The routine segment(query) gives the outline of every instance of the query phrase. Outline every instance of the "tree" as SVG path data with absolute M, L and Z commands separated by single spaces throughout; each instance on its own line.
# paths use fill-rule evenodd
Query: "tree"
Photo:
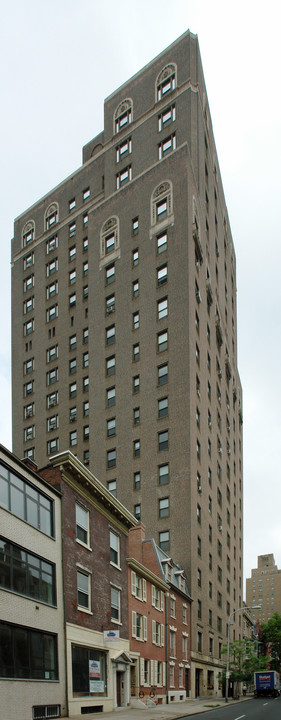
M 266 668 L 264 656 L 258 657 L 256 653 L 256 646 L 254 642 L 248 638 L 245 639 L 234 642 L 230 642 L 229 647 L 229 659 L 230 683 L 246 682 L 252 682 L 254 672 Z M 227 647 L 223 647 L 222 653 L 227 653 Z M 225 681 L 225 670 L 222 676 L 222 680 Z
M 261 625 L 261 638 L 262 642 L 266 645 L 269 651 L 270 657 L 267 658 L 270 663 L 271 669 L 275 670 L 280 671 L 281 659 L 281 616 L 277 611 L 270 619 L 267 623 Z

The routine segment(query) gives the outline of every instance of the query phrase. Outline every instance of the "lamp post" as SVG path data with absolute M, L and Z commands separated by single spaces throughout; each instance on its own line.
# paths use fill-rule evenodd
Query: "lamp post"
M 225 698 L 225 702 L 228 702 L 229 679 L 230 674 L 229 667 L 229 656 L 230 634 L 230 625 L 233 624 L 233 620 L 231 620 L 232 616 L 239 612 L 250 609 L 259 609 L 262 607 L 259 605 L 255 605 L 251 606 L 245 606 L 237 609 L 230 613 L 227 624 L 227 653 L 226 676 L 226 685 Z

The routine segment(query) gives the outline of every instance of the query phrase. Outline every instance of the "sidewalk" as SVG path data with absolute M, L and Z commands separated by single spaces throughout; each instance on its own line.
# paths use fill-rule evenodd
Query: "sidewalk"
M 103 712 L 90 714 L 85 716 L 76 715 L 70 720 L 80 720 L 85 717 L 89 720 L 95 720 L 103 718 L 106 720 L 174 720 L 188 716 L 196 715 L 207 711 L 217 707 L 225 707 L 225 702 L 224 698 L 204 697 L 205 698 L 188 699 L 184 702 L 159 705 L 152 707 L 147 706 L 144 708 L 121 708 L 114 711 L 105 713 Z M 252 698 L 252 694 L 234 701 L 230 697 L 228 703 L 230 705 L 246 701 Z

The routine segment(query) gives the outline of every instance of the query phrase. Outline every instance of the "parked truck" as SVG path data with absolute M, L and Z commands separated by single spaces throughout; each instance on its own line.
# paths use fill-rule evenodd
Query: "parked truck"
M 278 672 L 266 670 L 267 671 L 260 671 L 254 673 L 254 691 L 255 697 L 266 696 L 277 697 L 280 693 L 280 677 Z

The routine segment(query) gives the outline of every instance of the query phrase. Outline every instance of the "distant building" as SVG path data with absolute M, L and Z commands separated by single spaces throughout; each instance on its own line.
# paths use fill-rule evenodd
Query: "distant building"
M 128 596 L 128 576 L 126 560 L 128 553 L 128 532 L 136 523 L 135 519 L 71 452 L 64 452 L 51 459 L 50 465 L 40 470 L 40 475 L 62 492 L 62 518 L 64 597 L 65 607 L 68 708 L 69 716 L 101 711 L 108 711 L 129 705 L 131 693 L 130 682 L 131 661 L 129 651 Z
M 274 554 L 269 554 L 258 556 L 258 567 L 251 570 L 251 578 L 246 578 L 246 604 L 250 606 L 253 605 L 261 605 L 260 609 L 253 609 L 252 612 L 253 619 L 262 623 L 267 623 L 275 612 L 281 613 L 281 571 L 275 563 Z
M 12 320 L 13 448 L 18 456 L 32 458 L 41 466 L 52 456 L 69 448 L 133 514 L 144 522 L 148 537 L 154 537 L 158 546 L 177 560 L 184 569 L 193 601 L 191 643 L 191 694 L 206 695 L 208 672 L 217 678 L 225 663 L 221 650 L 226 642 L 227 617 L 243 603 L 243 473 L 242 390 L 238 371 L 237 350 L 236 260 L 214 137 L 197 36 L 188 31 L 107 98 L 104 105 L 104 129 L 84 146 L 82 165 L 15 220 L 12 247 Z M 241 613 L 235 614 L 230 638 L 243 638 Z
M 38 476 L 31 463 L 24 464 L 0 444 L 0 495 L 1 499 L 0 518 L 1 533 L 0 540 L 0 605 L 1 609 L 0 632 L 0 681 L 1 717 L 6 720 L 40 720 L 46 717 L 54 718 L 67 715 L 66 691 L 65 650 L 62 561 L 61 493 Z

